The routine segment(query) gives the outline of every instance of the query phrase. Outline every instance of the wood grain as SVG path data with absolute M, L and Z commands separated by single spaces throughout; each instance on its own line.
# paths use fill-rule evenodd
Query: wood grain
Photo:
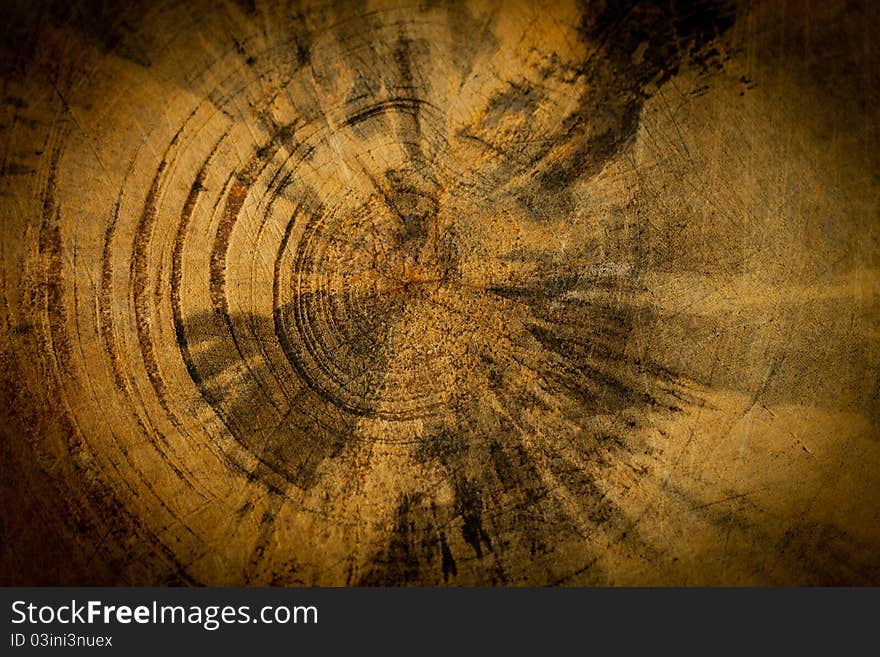
M 880 584 L 877 197 L 878 10 L 868 2 L 317 2 L 129 2 L 7 3 L 2 69 L 2 412 L 2 582 L 20 584 L 206 584 L 215 585 Z

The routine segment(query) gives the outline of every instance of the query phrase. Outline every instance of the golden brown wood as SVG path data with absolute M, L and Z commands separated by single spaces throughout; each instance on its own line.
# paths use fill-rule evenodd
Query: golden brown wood
M 254 2 L 10 3 L 3 56 L 2 157 L 2 576 L 3 583 L 203 584 L 880 584 L 877 196 L 878 9 L 867 2 L 335 2 Z

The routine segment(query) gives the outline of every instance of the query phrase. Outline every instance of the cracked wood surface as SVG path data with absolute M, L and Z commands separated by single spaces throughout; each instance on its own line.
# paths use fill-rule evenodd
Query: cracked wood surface
M 2 239 L 2 395 L 0 581 L 17 584 L 208 584 L 213 585 L 880 584 L 877 199 L 878 9 L 869 2 L 319 2 L 5 2 L 0 116 Z

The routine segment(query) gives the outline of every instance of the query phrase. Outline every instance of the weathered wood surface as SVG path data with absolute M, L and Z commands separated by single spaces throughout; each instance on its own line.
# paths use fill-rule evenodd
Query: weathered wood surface
M 15 583 L 396 584 L 733 584 L 880 583 L 880 443 L 878 439 L 878 10 L 869 2 L 522 3 L 360 2 L 253 2 L 7 3 L 2 67 L 2 484 L 2 581 Z

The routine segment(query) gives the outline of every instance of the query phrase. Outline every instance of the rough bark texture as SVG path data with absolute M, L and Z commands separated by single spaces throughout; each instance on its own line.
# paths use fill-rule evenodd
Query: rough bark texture
M 878 164 L 878 7 L 870 2 L 382 2 L 72 2 L 5 3 L 0 122 L 2 227 L 0 581 L 17 584 L 481 584 L 880 584 Z

